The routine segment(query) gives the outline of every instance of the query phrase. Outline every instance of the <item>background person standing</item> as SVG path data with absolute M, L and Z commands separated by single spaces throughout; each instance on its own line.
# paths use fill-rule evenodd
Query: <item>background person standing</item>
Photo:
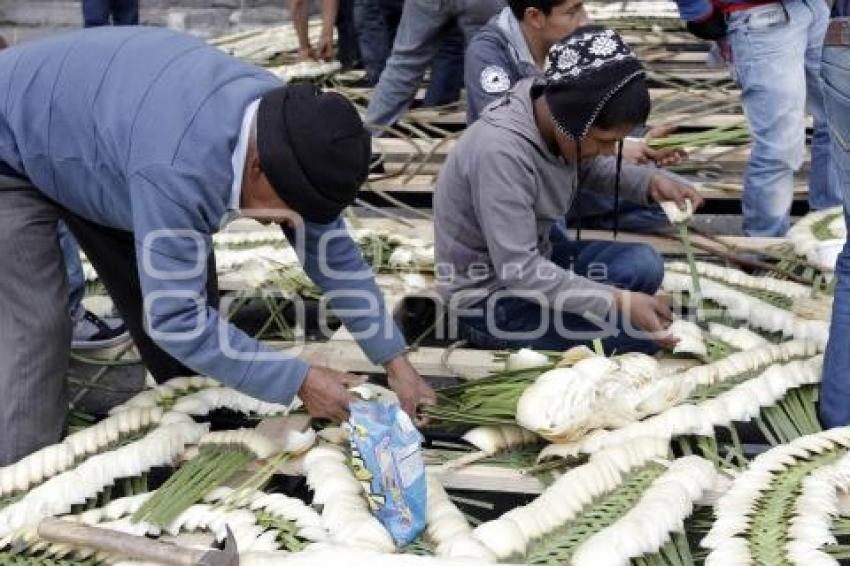
M 82 0 L 82 8 L 84 24 L 85 27 L 93 27 L 109 25 L 138 25 L 139 21 L 139 4 L 138 0 Z

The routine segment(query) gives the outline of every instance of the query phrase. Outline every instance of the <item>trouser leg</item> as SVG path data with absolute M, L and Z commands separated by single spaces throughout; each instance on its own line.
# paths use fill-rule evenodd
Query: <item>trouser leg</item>
M 825 353 L 820 398 L 820 416 L 824 427 L 850 426 L 850 349 L 847 344 L 850 339 L 850 243 L 844 245 L 834 272 L 837 282 L 835 290 L 829 341 Z M 824 48 L 822 71 L 826 113 L 830 127 L 831 145 L 830 163 L 833 176 L 841 190 L 845 213 L 845 220 L 850 226 L 850 47 L 831 46 Z
M 58 209 L 31 185 L 0 189 L 0 304 L 0 420 L 0 466 L 7 465 L 42 447 L 59 441 L 66 420 L 68 404 L 65 376 L 67 371 L 71 338 L 71 320 L 67 311 L 68 297 L 65 269 L 57 234 Z
M 408 108 L 428 67 L 431 63 L 439 47 L 437 39 L 441 31 L 450 18 L 450 13 L 444 4 L 444 0 L 407 0 L 404 4 L 400 23 L 396 35 L 391 55 L 373 93 L 367 112 L 366 120 L 368 124 L 388 126 L 394 124 Z
M 111 5 L 112 21 L 114 25 L 138 25 L 139 21 L 139 4 L 138 0 L 111 0 Z
M 108 25 L 110 20 L 110 0 L 82 0 L 81 4 L 82 10 L 84 27 L 94 27 Z
M 423 101 L 423 106 L 428 107 L 439 106 L 458 101 L 463 85 L 464 57 L 464 37 L 456 23 L 452 22 L 446 27 L 441 35 L 440 46 L 431 66 L 431 80 Z
M 134 239 L 131 233 L 98 225 L 66 212 L 64 216 L 66 222 L 94 267 L 126 324 L 145 365 L 158 383 L 177 376 L 196 374 L 162 349 L 148 335 L 145 328 L 143 313 L 143 299 L 137 267 Z M 207 296 L 212 306 L 217 306 L 218 288 L 213 254 L 210 254 L 208 270 Z
M 343 68 L 348 69 L 356 67 L 361 61 L 361 54 L 358 41 L 354 18 L 354 0 L 339 0 L 339 4 L 336 21 L 338 49 L 338 58 Z
M 741 88 L 743 108 L 748 121 L 753 141 L 750 157 L 744 176 L 744 191 L 742 204 L 745 232 L 750 236 L 783 236 L 787 230 L 793 196 L 794 172 L 803 164 L 805 137 L 806 74 L 804 64 L 811 13 L 802 2 L 785 2 L 788 19 L 783 21 L 783 6 L 779 4 L 736 12 L 730 16 L 729 35 L 736 78 Z M 773 20 L 765 19 L 764 13 L 772 10 Z

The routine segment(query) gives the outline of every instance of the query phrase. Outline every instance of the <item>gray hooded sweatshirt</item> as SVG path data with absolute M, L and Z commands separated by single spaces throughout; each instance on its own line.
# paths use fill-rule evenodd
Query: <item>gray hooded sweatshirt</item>
M 439 173 L 434 202 L 438 291 L 445 302 L 458 309 L 472 306 L 494 291 L 505 289 L 545 298 L 553 308 L 584 316 L 604 317 L 612 306 L 612 287 L 578 275 L 551 262 L 550 228 L 570 210 L 577 186 L 577 167 L 551 152 L 536 126 L 530 91 L 535 78 L 521 80 L 502 100 L 488 106 L 478 121 L 466 130 Z M 583 162 L 584 175 L 582 191 L 597 190 L 613 193 L 616 170 L 615 157 L 601 157 Z M 622 163 L 620 195 L 625 199 L 646 205 L 648 185 L 655 170 Z

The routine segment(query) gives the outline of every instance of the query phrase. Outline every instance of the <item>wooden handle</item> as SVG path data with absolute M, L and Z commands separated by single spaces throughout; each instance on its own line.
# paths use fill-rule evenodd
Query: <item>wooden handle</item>
M 160 542 L 141 536 L 135 536 L 120 532 L 57 519 L 43 519 L 39 525 L 38 534 L 42 539 L 52 542 L 61 543 L 90 548 L 135 559 L 140 559 L 175 566 L 196 566 L 207 551 L 188 548 L 173 544 Z

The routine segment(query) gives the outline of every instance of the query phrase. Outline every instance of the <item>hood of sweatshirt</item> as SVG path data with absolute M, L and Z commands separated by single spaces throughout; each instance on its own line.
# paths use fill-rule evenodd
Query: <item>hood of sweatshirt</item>
M 542 157 L 555 164 L 565 165 L 563 158 L 553 153 L 542 137 L 535 118 L 533 101 L 531 95 L 532 86 L 541 80 L 536 78 L 528 78 L 520 81 L 508 92 L 502 100 L 488 106 L 482 113 L 480 120 L 487 124 L 519 135 L 531 143 Z

